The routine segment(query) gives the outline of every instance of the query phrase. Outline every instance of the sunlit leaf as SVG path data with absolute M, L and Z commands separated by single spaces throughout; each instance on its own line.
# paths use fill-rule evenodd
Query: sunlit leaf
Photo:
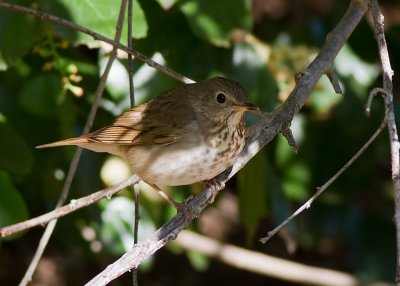
M 75 23 L 92 30 L 102 35 L 112 39 L 114 38 L 116 25 L 119 13 L 121 1 L 97 0 L 87 0 L 83 1 L 79 0 L 60 0 L 59 3 L 62 4 L 64 11 L 70 18 Z M 133 26 L 133 37 L 136 38 L 146 37 L 148 28 L 146 19 L 143 11 L 138 1 L 135 0 L 133 6 L 133 12 L 132 16 Z M 85 34 L 79 33 L 78 35 L 77 42 L 86 44 L 90 47 L 97 47 L 100 45 L 93 38 Z M 127 28 L 125 24 L 121 38 L 121 43 L 126 43 Z M 55 12 L 50 9 L 57 6 L 50 4 L 49 12 L 60 13 L 59 9 Z M 127 17 L 125 17 L 125 23 L 127 22 Z M 45 0 L 49 2 L 54 0 Z
M 309 167 L 302 163 L 298 162 L 291 162 L 291 164 L 288 164 L 285 169 L 285 178 L 283 184 L 283 189 L 288 198 L 295 200 L 301 201 L 305 199 L 309 196 L 311 190 L 309 188 L 308 184 L 311 178 Z
M 194 32 L 199 36 L 219 46 L 229 46 L 230 33 L 235 29 L 251 30 L 252 22 L 250 6 L 250 1 L 242 0 L 221 0 L 217 1 L 207 0 L 200 1 L 188 0 L 181 5 L 181 9 L 187 18 Z
M 360 97 L 364 97 L 366 93 L 366 90 L 371 83 L 376 79 L 380 72 L 379 66 L 376 64 L 371 64 L 364 61 L 356 54 L 354 52 L 349 45 L 345 44 L 341 50 L 335 60 L 335 68 L 339 75 L 353 80 L 349 81 L 354 92 Z
M 134 207 L 134 203 L 126 197 L 116 197 L 108 201 L 100 201 L 99 205 L 101 206 L 102 210 L 101 216 L 102 220 L 100 227 L 100 234 L 103 242 L 107 250 L 112 253 L 120 255 L 132 249 L 133 243 Z M 144 208 L 140 208 L 141 214 L 139 229 L 139 241 L 143 240 L 151 234 L 155 229 L 153 224 L 150 220 Z
M 333 108 L 343 100 L 343 96 L 339 94 L 336 94 L 332 87 L 332 84 L 326 76 L 323 76 L 318 82 L 315 88 L 311 94 L 309 100 L 308 106 L 310 106 L 319 116 L 326 117 L 331 110 Z

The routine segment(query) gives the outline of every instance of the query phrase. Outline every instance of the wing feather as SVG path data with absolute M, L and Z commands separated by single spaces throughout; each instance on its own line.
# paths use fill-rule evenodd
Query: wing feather
M 107 144 L 129 145 L 133 146 L 138 145 L 152 144 L 163 145 L 173 143 L 189 131 L 187 129 L 188 124 L 196 120 L 193 108 L 187 104 L 185 100 L 178 100 L 169 94 L 169 96 L 161 96 L 146 104 L 143 104 L 133 108 L 116 119 L 112 124 L 108 126 L 88 134 L 86 138 L 89 142 Z

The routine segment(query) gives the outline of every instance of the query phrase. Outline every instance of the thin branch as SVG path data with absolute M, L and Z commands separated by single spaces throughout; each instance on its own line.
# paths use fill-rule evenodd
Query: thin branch
M 337 94 L 343 94 L 343 91 L 337 78 L 335 73 L 333 69 L 329 69 L 326 73 L 326 74 L 332 85 L 334 89 Z
M 135 245 L 138 241 L 138 230 L 140 218 L 139 199 L 139 184 L 137 183 L 135 183 L 133 188 L 134 190 L 135 209 L 135 214 L 134 233 L 134 243 Z
M 18 5 L 4 2 L 0 2 L 0 7 L 11 11 L 25 13 L 39 18 L 43 20 L 62 25 L 66 27 L 89 35 L 96 39 L 107 43 L 134 56 L 137 59 L 173 78 L 184 83 L 193 83 L 194 81 L 178 73 L 173 70 L 159 64 L 143 54 L 135 50 L 129 48 L 123 45 L 118 41 L 113 40 L 99 34 L 91 30 L 69 21 L 62 18 L 32 9 L 28 8 Z
M 57 220 L 53 220 L 50 224 L 48 224 L 44 233 L 41 239 L 31 262 L 23 278 L 20 283 L 21 286 L 25 286 L 30 282 L 44 251 L 57 223 Z M 92 126 L 103 91 L 113 62 L 117 54 L 117 49 L 114 47 L 111 54 L 106 68 L 101 78 L 95 94 L 95 99 L 91 107 L 83 132 L 84 135 L 89 132 Z M 69 169 L 68 174 L 58 201 L 55 208 L 61 207 L 67 199 L 72 181 L 75 175 L 82 152 L 82 148 L 78 148 L 75 152 Z M 115 36 L 116 41 L 119 41 L 121 36 L 122 27 L 126 6 L 126 0 L 122 0 L 119 17 L 117 23 L 116 35 Z
M 133 73 L 133 59 L 132 54 L 128 54 L 128 65 L 129 85 L 129 89 L 130 97 L 131 107 L 135 106 L 135 96 L 134 92 Z M 128 3 L 128 34 L 127 38 L 128 44 L 128 49 L 132 51 L 132 16 L 133 4 L 133 0 L 129 0 Z
M 342 272 L 319 267 L 311 266 L 296 262 L 291 261 L 254 251 L 249 250 L 239 247 L 221 242 L 193 232 L 184 229 L 179 235 L 174 243 L 189 251 L 194 251 L 220 261 L 235 268 L 270 277 L 273 277 L 277 279 L 303 285 L 336 286 L 356 286 L 389 285 L 382 282 L 377 282 L 369 284 L 364 284 L 354 275 Z
M 65 205 L 45 214 L 16 224 L 0 228 L 0 237 L 5 237 L 11 235 L 15 233 L 29 229 L 36 226 L 41 226 L 46 224 L 53 220 L 55 220 L 68 214 L 90 205 L 104 198 L 110 199 L 114 194 L 125 188 L 138 182 L 141 179 L 135 175 L 133 175 L 125 180 L 115 185 L 101 190 L 84 197 L 77 199 L 71 200 L 69 204 Z
M 332 177 L 325 183 L 322 186 L 317 188 L 317 192 L 282 223 L 271 231 L 269 231 L 267 235 L 259 240 L 261 243 L 265 243 L 277 233 L 292 220 L 305 210 L 309 208 L 314 201 L 329 187 L 359 158 L 372 143 L 382 131 L 386 126 L 386 122 L 384 119 L 379 127 L 369 139 L 351 159 Z
M 369 94 L 366 105 L 365 106 L 365 112 L 366 116 L 368 116 L 370 115 L 372 100 L 373 102 L 374 97 L 380 94 L 382 94 L 386 95 L 387 93 L 387 91 L 386 90 L 382 88 L 377 87 L 373 89 L 372 89 Z
M 216 184 L 207 186 L 201 193 L 188 202 L 188 206 L 190 211 L 187 218 L 183 221 L 183 215 L 179 213 L 154 233 L 147 239 L 137 244 L 134 249 L 126 253 L 116 261 L 110 265 L 85 285 L 105 285 L 129 270 L 138 267 L 143 260 L 150 256 L 170 241 L 176 238 L 179 233 L 185 228 L 185 221 L 192 220 L 197 217 L 219 191 L 226 181 L 239 171 L 259 150 L 273 139 L 292 119 L 295 113 L 298 112 L 305 103 L 308 96 L 319 79 L 327 70 L 333 66 L 333 61 L 344 44 L 364 15 L 368 8 L 365 1 L 353 1 L 350 5 L 346 13 L 327 39 L 319 54 L 298 80 L 295 88 L 282 107 L 267 115 L 257 124 L 251 137 L 246 144 L 245 148 L 235 164 L 231 168 L 215 178 Z
M 383 73 L 383 88 L 385 92 L 381 94 L 384 95 L 385 109 L 385 118 L 387 123 L 390 143 L 392 175 L 392 181 L 394 189 L 395 221 L 396 229 L 397 251 L 397 257 L 396 284 L 400 286 L 400 153 L 399 149 L 400 147 L 395 119 L 393 100 L 393 85 L 392 83 L 393 71 L 391 67 L 390 60 L 384 33 L 384 18 L 380 11 L 378 4 L 376 0 L 371 0 L 369 1 L 375 28 L 375 37 L 377 41 L 382 71 Z
M 133 189 L 135 209 L 134 210 L 134 221 L 133 232 L 134 240 L 133 247 L 138 241 L 139 217 L 139 207 L 140 209 L 139 200 L 139 185 L 134 183 Z M 131 54 L 128 54 L 128 69 L 129 87 L 130 99 L 131 107 L 135 106 L 135 95 L 133 77 L 133 58 Z M 128 47 L 131 51 L 132 47 L 132 33 L 133 23 L 132 19 L 133 7 L 133 0 L 128 0 L 128 33 L 127 37 Z M 138 286 L 138 269 L 134 269 L 132 272 L 132 282 L 133 286 Z
M 140 184 L 136 183 L 133 185 L 134 203 L 134 207 L 135 205 L 134 212 L 134 225 L 133 232 L 134 240 L 132 248 L 136 247 L 135 246 L 138 242 L 138 235 L 140 219 L 140 214 L 139 193 L 139 185 Z M 132 272 L 132 282 L 133 286 L 137 286 L 139 285 L 138 280 L 138 270 L 136 267 Z

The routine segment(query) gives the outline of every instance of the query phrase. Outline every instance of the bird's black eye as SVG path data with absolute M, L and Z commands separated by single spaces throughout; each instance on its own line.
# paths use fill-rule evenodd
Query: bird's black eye
M 220 93 L 217 93 L 217 97 L 216 97 L 218 102 L 222 104 L 223 103 L 226 101 L 226 97 L 225 94 L 222 93 L 222 92 L 218 92 Z

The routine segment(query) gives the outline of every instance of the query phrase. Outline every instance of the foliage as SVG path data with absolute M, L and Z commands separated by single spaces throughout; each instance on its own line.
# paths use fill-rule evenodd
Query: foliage
M 54 206 L 72 156 L 72 147 L 35 151 L 34 146 L 80 134 L 89 111 L 97 84 L 110 48 L 86 35 L 21 14 L 0 10 L 0 133 L 2 137 L 0 144 L 0 227 L 47 212 Z M 262 18 L 257 18 L 254 9 L 263 10 L 258 1 L 240 0 L 211 1 L 175 0 L 140 1 L 134 1 L 134 48 L 159 62 L 195 80 L 222 74 L 237 80 L 246 88 L 252 101 L 264 111 L 272 111 L 287 97 L 295 83 L 295 74 L 303 69 L 316 55 L 324 37 L 342 14 L 345 1 L 323 14 L 315 3 L 315 15 L 303 8 L 293 14 L 307 13 L 301 22 L 287 11 L 286 18 L 265 10 Z M 335 62 L 335 68 L 344 89 L 344 95 L 336 95 L 326 77 L 320 80 L 304 109 L 293 120 L 292 129 L 300 151 L 296 155 L 282 137 L 278 137 L 248 164 L 225 190 L 238 197 L 240 221 L 247 231 L 231 230 L 234 235 L 225 240 L 251 248 L 260 248 L 254 241 L 283 219 L 339 169 L 366 140 L 378 125 L 383 112 L 378 103 L 373 108 L 371 118 L 364 118 L 363 109 L 368 91 L 378 82 L 379 69 L 376 61 L 377 55 L 372 33 L 365 21 L 359 27 Z M 387 140 L 382 137 L 374 143 L 370 150 L 304 214 L 287 229 L 300 248 L 291 258 L 317 265 L 324 265 L 353 273 L 368 281 L 391 280 L 394 275 L 395 233 L 391 220 L 393 211 Z M 90 265 L 95 273 L 127 249 L 131 241 L 129 224 L 132 219 L 132 195 L 126 190 L 116 198 L 62 219 L 57 228 L 55 247 L 66 254 L 72 249 L 79 249 L 81 264 Z M 113 39 L 120 1 L 100 0 L 71 1 L 61 0 L 16 0 L 11 2 L 34 8 L 72 21 Z M 129 107 L 126 58 L 122 55 L 114 65 L 96 119 L 94 128 L 102 127 Z M 72 190 L 72 197 L 79 197 L 97 190 L 111 183 L 99 171 L 113 159 L 105 155 L 84 152 Z M 160 92 L 180 84 L 135 60 L 135 89 L 138 103 L 146 101 Z M 147 233 L 167 220 L 172 211 L 159 198 L 144 188 L 141 199 L 143 211 L 141 224 L 142 232 Z M 195 253 L 189 253 L 186 259 L 192 263 L 199 281 L 207 281 L 200 273 L 213 273 L 211 264 Z M 29 245 L 29 252 L 34 250 L 37 239 L 25 234 L 3 244 L 3 249 L 20 247 L 21 241 Z M 173 255 L 162 252 L 148 271 L 162 275 L 155 266 L 167 262 Z M 267 248 L 275 254 L 289 257 L 277 237 Z M 183 199 L 199 187 L 171 189 L 172 196 Z M 88 279 L 87 275 L 82 278 L 67 278 L 79 285 Z M 17 277 L 5 278 L 0 275 L 0 281 L 15 283 Z M 97 235 L 88 238 L 84 234 L 89 227 Z M 392 53 L 400 48 L 400 42 L 393 41 Z M 69 242 L 65 236 L 71 229 L 75 233 Z M 119 165 L 114 167 L 118 174 L 127 171 Z M 387 31 L 389 36 L 399 27 L 393 26 Z M 25 266 L 11 274 L 20 276 Z M 126 43 L 126 28 L 121 42 Z M 363 47 L 359 41 L 368 38 Z M 249 124 L 258 119 L 249 117 Z

